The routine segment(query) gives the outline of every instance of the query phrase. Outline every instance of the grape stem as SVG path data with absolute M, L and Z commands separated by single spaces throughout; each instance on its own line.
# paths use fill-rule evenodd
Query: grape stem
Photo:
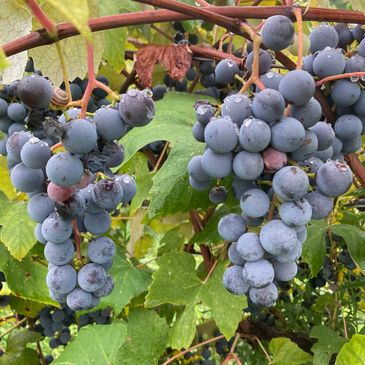
M 223 365 L 227 364 L 232 358 L 233 358 L 238 365 L 242 365 L 242 364 L 238 357 L 234 352 L 234 351 L 239 340 L 241 336 L 239 333 L 236 333 L 234 341 L 230 349 L 228 354 L 222 364 Z
M 36 0 L 27 0 L 26 3 L 29 8 L 34 16 L 47 32 L 51 38 L 56 38 L 58 33 L 56 24 L 51 20 L 50 19 L 40 6 Z
M 63 146 L 62 142 L 57 142 L 59 143 L 54 144 L 50 149 L 52 153 L 59 148 Z
M 261 39 L 259 35 L 255 33 L 254 32 L 253 39 L 253 51 L 254 53 L 252 69 L 252 73 L 248 80 L 247 81 L 243 86 L 239 92 L 240 93 L 242 94 L 248 91 L 251 85 L 254 84 L 259 87 L 260 90 L 266 89 L 264 85 L 260 79 L 259 74 L 259 61 L 260 51 Z
M 336 80 L 341 79 L 355 77 L 361 78 L 359 77 L 365 77 L 365 72 L 353 72 L 351 73 L 347 73 L 331 76 L 324 78 L 316 82 L 316 86 L 318 87 L 327 82 Z
M 266 357 L 268 361 L 268 363 L 269 365 L 272 364 L 272 360 L 270 356 L 263 345 L 260 340 L 257 336 L 254 336 L 255 341 L 256 340 L 260 347 Z
M 82 259 L 81 248 L 81 239 L 79 230 L 77 226 L 77 221 L 75 220 L 72 221 L 73 233 L 76 247 L 77 259 L 80 260 Z
M 171 363 L 176 359 L 193 350 L 200 347 L 210 343 L 215 342 L 225 337 L 224 335 L 220 335 L 218 336 L 217 336 L 202 342 L 187 349 L 188 350 L 181 351 L 163 363 L 162 365 L 167 365 Z
M 87 59 L 88 77 L 88 81 L 86 89 L 82 98 L 80 101 L 72 102 L 67 105 L 67 107 L 78 105 L 78 106 L 82 105 L 81 106 L 80 118 L 84 118 L 86 114 L 88 104 L 92 93 L 95 88 L 100 88 L 107 92 L 112 98 L 116 100 L 120 97 L 115 93 L 107 86 L 102 83 L 96 79 L 94 68 L 94 49 L 92 43 L 86 41 L 87 47 Z
M 303 69 L 302 68 L 303 50 L 303 30 L 302 13 L 302 9 L 298 7 L 294 7 L 293 10 L 297 23 L 298 30 L 297 34 L 298 40 L 298 56 L 296 69 L 299 70 Z

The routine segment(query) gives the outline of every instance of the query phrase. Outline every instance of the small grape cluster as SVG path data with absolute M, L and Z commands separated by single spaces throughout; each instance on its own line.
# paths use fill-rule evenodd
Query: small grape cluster
M 46 307 L 42 309 L 39 313 L 35 323 L 34 329 L 41 334 L 46 337 L 50 338 L 49 344 L 50 348 L 54 349 L 60 346 L 66 346 L 71 339 L 70 326 L 76 323 L 75 312 L 67 307 L 66 305 L 63 305 L 61 309 L 56 308 L 52 307 Z
M 229 214 L 221 218 L 218 224 L 218 232 L 223 239 L 230 243 L 228 254 L 233 266 L 227 268 L 223 278 L 224 286 L 231 292 L 238 295 L 247 294 L 254 305 L 271 307 L 279 297 L 276 283 L 291 281 L 298 271 L 296 262 L 301 255 L 303 244 L 307 236 L 306 226 L 310 220 L 326 218 L 333 210 L 334 198 L 345 194 L 352 186 L 352 173 L 344 158 L 345 154 L 356 152 L 361 146 L 361 135 L 365 133 L 365 93 L 359 85 L 359 79 L 341 79 L 326 84 L 338 117 L 333 126 L 324 119 L 321 105 L 314 97 L 317 78 L 339 75 L 344 72 L 365 71 L 365 40 L 356 38 L 358 31 L 364 33 L 360 26 L 345 32 L 344 25 L 333 27 L 324 23 L 313 29 L 309 37 L 311 54 L 303 59 L 303 70 L 296 70 L 281 74 L 271 71 L 274 60 L 268 51 L 259 49 L 259 78 L 265 87 L 261 91 L 252 87 L 249 93 L 231 93 L 219 108 L 204 101 L 195 104 L 197 122 L 192 126 L 195 139 L 207 145 L 203 155 L 193 157 L 188 165 L 190 185 L 196 190 L 203 191 L 210 188 L 209 198 L 215 205 L 227 202 L 229 188 L 221 182 L 230 183 L 235 196 L 239 200 L 242 214 Z M 295 35 L 293 23 L 286 16 L 276 15 L 267 19 L 261 30 L 261 38 L 264 46 L 273 51 L 283 50 L 292 44 Z M 230 58 L 218 62 L 214 77 L 222 83 L 231 84 L 239 71 L 237 66 Z M 336 46 L 344 47 L 353 42 L 354 36 L 359 42 L 358 53 L 349 58 Z M 254 51 L 247 55 L 245 66 L 249 74 L 253 71 Z M 211 188 L 213 178 L 219 181 Z M 313 68 L 307 67 L 312 59 Z M 344 34 L 349 38 L 345 43 Z
M 114 287 L 114 281 L 107 272 L 111 266 L 115 251 L 115 244 L 109 237 L 103 236 L 111 226 L 111 215 L 120 204 L 128 204 L 136 193 L 136 182 L 129 174 L 114 175 L 111 168 L 119 166 L 124 158 L 124 148 L 117 142 L 130 128 L 143 126 L 151 121 L 154 115 L 154 104 L 148 91 L 130 90 L 121 96 L 119 104 L 99 108 L 92 116 L 81 117 L 79 108 L 70 108 L 60 115 L 53 111 L 49 112 L 49 105 L 59 101 L 63 91 L 53 87 L 46 78 L 35 74 L 25 77 L 5 88 L 5 98 L 0 98 L 0 129 L 8 135 L 0 142 L 0 153 L 7 156 L 11 182 L 17 190 L 27 193 L 30 198 L 27 212 L 36 223 L 35 234 L 38 241 L 45 245 L 44 254 L 49 263 L 46 281 L 52 298 L 61 303 L 66 303 L 73 310 L 83 310 L 95 307 L 102 297 L 109 295 Z M 87 257 L 82 257 L 80 247 L 81 242 L 80 233 L 88 233 Z M 21 126 L 20 130 L 12 128 L 17 124 Z M 60 147 L 64 148 L 61 152 L 53 153 Z M 78 258 L 73 258 L 76 248 Z

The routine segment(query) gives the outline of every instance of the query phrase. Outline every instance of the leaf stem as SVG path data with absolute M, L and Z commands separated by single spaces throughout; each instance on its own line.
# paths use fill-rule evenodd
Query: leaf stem
M 59 59 L 63 76 L 63 80 L 65 85 L 65 90 L 67 94 L 68 98 L 69 101 L 72 102 L 72 97 L 69 80 L 68 73 L 66 65 L 62 48 L 60 41 L 59 41 L 55 43 Z
M 34 16 L 52 38 L 56 38 L 57 34 L 57 28 L 56 24 L 52 21 L 50 19 L 40 6 L 36 0 L 26 0 L 27 5 L 30 9 L 32 13 Z

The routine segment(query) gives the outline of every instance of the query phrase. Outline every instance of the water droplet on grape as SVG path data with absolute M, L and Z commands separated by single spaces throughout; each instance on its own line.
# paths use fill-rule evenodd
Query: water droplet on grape
M 131 89 L 127 91 L 127 94 L 132 97 L 136 97 L 138 94 L 138 90 L 134 89 Z
M 355 82 L 354 83 L 359 81 L 359 77 L 355 76 L 351 76 L 350 79 L 351 82 Z
M 269 79 L 274 77 L 275 75 L 275 73 L 271 71 L 269 71 L 268 73 L 267 71 L 266 77 Z

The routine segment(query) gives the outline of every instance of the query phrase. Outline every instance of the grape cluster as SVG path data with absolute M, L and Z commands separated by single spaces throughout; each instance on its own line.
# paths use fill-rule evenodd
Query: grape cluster
M 70 326 L 76 323 L 76 319 L 75 312 L 67 307 L 66 305 L 62 305 L 62 309 L 51 307 L 46 307 L 42 309 L 39 313 L 35 323 L 34 329 L 41 334 L 46 337 L 50 338 L 49 343 L 50 348 L 54 349 L 60 346 L 66 346 L 71 339 Z
M 45 245 L 44 254 L 49 263 L 46 281 L 52 298 L 61 303 L 66 303 L 71 310 L 83 310 L 95 307 L 102 297 L 109 295 L 114 287 L 114 281 L 108 273 L 115 253 L 115 244 L 109 237 L 103 236 L 111 226 L 111 215 L 119 205 L 129 203 L 137 191 L 134 178 L 126 174 L 113 174 L 111 168 L 119 166 L 124 158 L 124 148 L 117 141 L 127 132 L 128 128 L 139 127 L 148 124 L 154 116 L 154 105 L 149 92 L 132 89 L 122 96 L 114 108 L 112 105 L 100 107 L 92 116 L 80 117 L 80 109 L 72 108 L 59 115 L 48 108 L 59 95 L 46 78 L 35 74 L 25 77 L 6 88 L 4 97 L 0 99 L 0 130 L 7 135 L 0 142 L 0 153 L 7 156 L 11 181 L 15 188 L 29 196 L 28 213 L 36 223 L 35 234 L 38 241 Z M 80 233 L 88 233 L 87 257 L 74 257 L 75 247 L 80 246 Z M 51 147 L 58 143 L 55 147 L 63 147 L 58 153 Z
M 193 156 L 188 165 L 189 181 L 193 189 L 201 191 L 209 189 L 209 198 L 213 204 L 225 203 L 231 188 L 240 205 L 243 214 L 229 214 L 221 218 L 218 224 L 218 232 L 225 241 L 231 242 L 228 255 L 233 265 L 227 268 L 223 278 L 224 286 L 231 292 L 237 295 L 247 294 L 254 305 L 271 307 L 278 298 L 277 283 L 290 281 L 296 276 L 298 268 L 296 262 L 301 255 L 303 244 L 307 236 L 306 226 L 311 219 L 324 219 L 332 212 L 335 198 L 346 193 L 352 185 L 352 173 L 343 156 L 355 152 L 361 147 L 361 135 L 365 133 L 365 111 L 363 99 L 365 95 L 359 84 L 359 78 L 343 79 L 326 83 L 329 100 L 338 115 L 333 126 L 323 116 L 321 104 L 314 98 L 316 88 L 315 81 L 325 77 L 339 75 L 344 72 L 365 71 L 365 46 L 364 31 L 358 26 L 351 31 L 342 25 L 332 26 L 322 23 L 310 33 L 310 54 L 303 59 L 303 70 L 296 70 L 281 74 L 272 71 L 273 59 L 269 51 L 261 49 L 259 55 L 259 75 L 266 89 L 258 90 L 253 88 L 247 93 L 231 93 L 219 108 L 203 100 L 195 105 L 197 120 L 193 127 L 193 134 L 196 140 L 205 143 L 206 147 L 202 156 Z M 282 50 L 290 46 L 294 38 L 294 28 L 290 19 L 277 14 L 267 19 L 262 27 L 261 36 L 263 45 L 273 51 Z M 215 78 L 226 84 L 232 84 L 239 68 L 233 61 L 226 59 L 218 63 L 215 72 Z M 359 42 L 358 53 L 347 59 L 343 50 L 355 39 Z M 253 51 L 247 55 L 245 67 L 248 72 L 252 71 Z M 355 37 L 356 32 L 362 32 L 361 39 Z

